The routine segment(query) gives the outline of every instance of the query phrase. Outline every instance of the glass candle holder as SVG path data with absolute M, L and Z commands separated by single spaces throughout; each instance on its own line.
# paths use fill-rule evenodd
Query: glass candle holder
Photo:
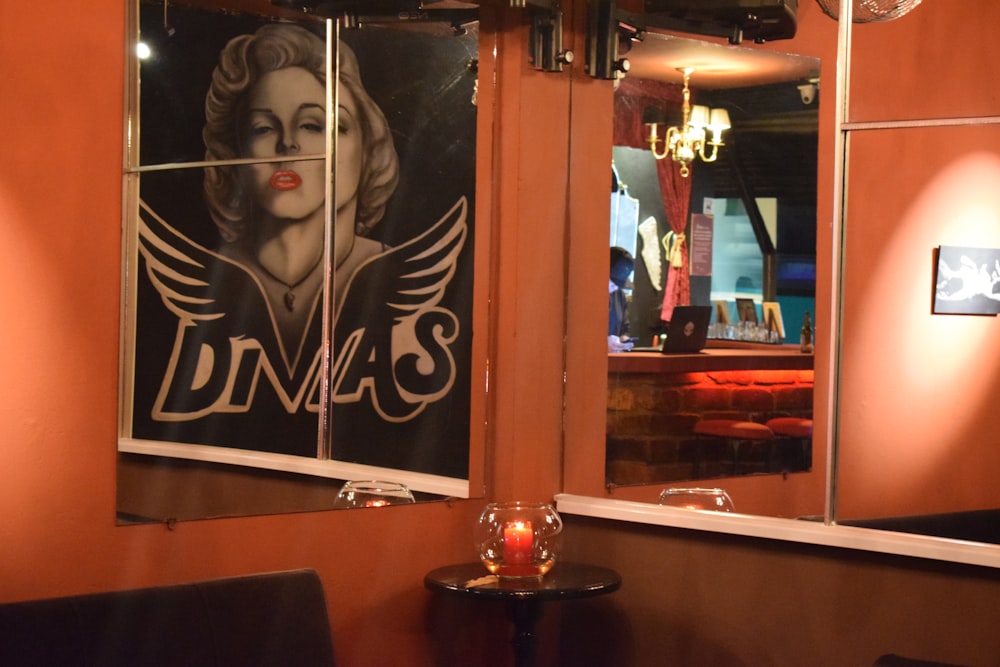
M 489 572 L 504 578 L 514 578 L 542 576 L 550 570 L 556 562 L 561 544 L 562 520 L 552 505 L 543 503 L 506 502 L 489 504 L 484 509 L 475 528 L 475 542 L 481 559 Z
M 365 480 L 363 481 L 348 481 L 342 487 L 334 503 L 334 508 L 362 508 L 414 503 L 414 497 L 406 485 L 401 483 L 373 480 Z
M 735 512 L 734 503 L 726 491 L 720 488 L 669 488 L 662 491 L 659 498 L 659 505 L 679 507 L 689 509 L 712 510 L 726 512 Z

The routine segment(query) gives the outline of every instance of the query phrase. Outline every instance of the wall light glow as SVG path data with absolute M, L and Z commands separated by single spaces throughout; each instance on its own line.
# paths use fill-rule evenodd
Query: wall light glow
M 842 489 L 852 489 L 852 505 L 878 504 L 888 514 L 903 510 L 885 506 L 887 497 L 914 512 L 913 496 L 930 498 L 932 489 L 962 478 L 964 468 L 990 467 L 989 456 L 970 445 L 994 411 L 1000 375 L 1000 318 L 985 316 L 935 315 L 931 313 L 936 248 L 945 245 L 1000 249 L 1000 152 L 972 151 L 940 163 L 909 164 L 908 148 L 883 144 L 878 137 L 853 157 L 863 161 L 871 150 L 890 151 L 897 165 L 908 165 L 863 192 L 864 204 L 855 204 L 850 225 L 847 272 L 854 272 L 844 317 L 842 383 Z M 952 502 L 964 492 L 959 488 L 950 499 L 938 498 L 938 503 Z
M 873 273 L 859 333 L 863 340 L 884 340 L 887 344 L 877 352 L 882 361 L 868 357 L 866 363 L 887 364 L 888 377 L 897 377 L 908 386 L 908 394 L 917 393 L 928 400 L 941 400 L 942 388 L 962 389 L 954 392 L 946 408 L 952 411 L 948 423 L 961 424 L 967 414 L 975 412 L 980 406 L 966 397 L 983 397 L 981 384 L 992 381 L 992 375 L 1000 365 L 1000 350 L 989 343 L 999 332 L 996 318 L 931 315 L 929 306 L 930 287 L 933 283 L 933 250 L 941 245 L 1000 248 L 1000 193 L 995 185 L 1000 181 L 1000 155 L 981 152 L 967 155 L 945 167 L 902 215 L 891 240 L 884 249 Z M 911 289 L 900 290 L 898 276 L 910 276 Z M 884 336 L 887 325 L 898 335 Z M 934 434 L 942 440 L 940 429 Z M 905 373 L 901 378 L 895 370 Z

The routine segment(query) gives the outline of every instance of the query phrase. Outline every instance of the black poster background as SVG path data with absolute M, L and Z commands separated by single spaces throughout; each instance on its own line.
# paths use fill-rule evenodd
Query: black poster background
M 383 111 L 391 128 L 400 162 L 400 182 L 372 236 L 392 247 L 415 237 L 441 219 L 462 196 L 468 200 L 468 230 L 455 273 L 439 306 L 454 313 L 460 324 L 458 339 L 450 347 L 458 373 L 450 392 L 411 420 L 393 423 L 380 418 L 365 394 L 359 402 L 334 404 L 331 417 L 334 459 L 460 478 L 468 477 L 473 274 L 476 109 L 473 103 L 477 41 L 476 33 L 458 37 L 446 29 L 403 29 L 379 26 L 340 31 L 357 55 L 365 88 Z M 250 411 L 242 414 L 215 414 L 189 421 L 164 422 L 151 419 L 151 411 L 177 331 L 178 318 L 167 309 L 149 279 L 142 257 L 134 269 L 137 281 L 134 372 L 131 437 L 146 440 L 205 445 L 316 457 L 318 413 L 302 411 L 289 415 L 272 391 L 259 392 Z M 140 95 L 140 162 L 143 166 L 204 160 L 204 99 L 220 50 L 232 36 L 252 32 L 265 21 L 254 17 L 171 8 L 169 18 L 175 34 L 160 45 L 156 58 L 142 64 Z M 143 173 L 140 182 L 140 197 L 159 217 L 189 239 L 214 251 L 221 242 L 202 199 L 203 170 L 196 166 Z M 145 39 L 160 35 L 163 22 L 162 6 L 143 7 L 140 32 Z M 323 23 L 302 23 L 322 36 Z M 306 345 L 319 345 L 318 326 Z

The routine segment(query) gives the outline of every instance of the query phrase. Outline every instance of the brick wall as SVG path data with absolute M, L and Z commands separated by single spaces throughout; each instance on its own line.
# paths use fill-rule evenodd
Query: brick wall
M 700 419 L 728 418 L 764 423 L 772 417 L 791 416 L 811 418 L 813 397 L 813 370 L 755 370 L 684 373 L 612 373 L 609 377 L 607 409 L 607 449 L 606 468 L 608 483 L 616 485 L 642 484 L 695 479 L 696 463 L 698 480 L 734 475 L 732 443 L 720 440 L 697 438 L 692 429 Z M 809 465 L 809 448 L 800 443 L 778 440 L 773 443 L 739 443 L 739 474 L 776 473 L 807 469 Z

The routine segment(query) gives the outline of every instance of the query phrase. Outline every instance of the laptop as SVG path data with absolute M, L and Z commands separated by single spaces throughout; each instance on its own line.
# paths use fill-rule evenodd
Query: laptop
M 665 354 L 678 353 L 698 353 L 705 347 L 710 320 L 713 309 L 711 306 L 678 306 L 673 309 L 672 318 L 667 328 L 666 338 L 660 351 Z

